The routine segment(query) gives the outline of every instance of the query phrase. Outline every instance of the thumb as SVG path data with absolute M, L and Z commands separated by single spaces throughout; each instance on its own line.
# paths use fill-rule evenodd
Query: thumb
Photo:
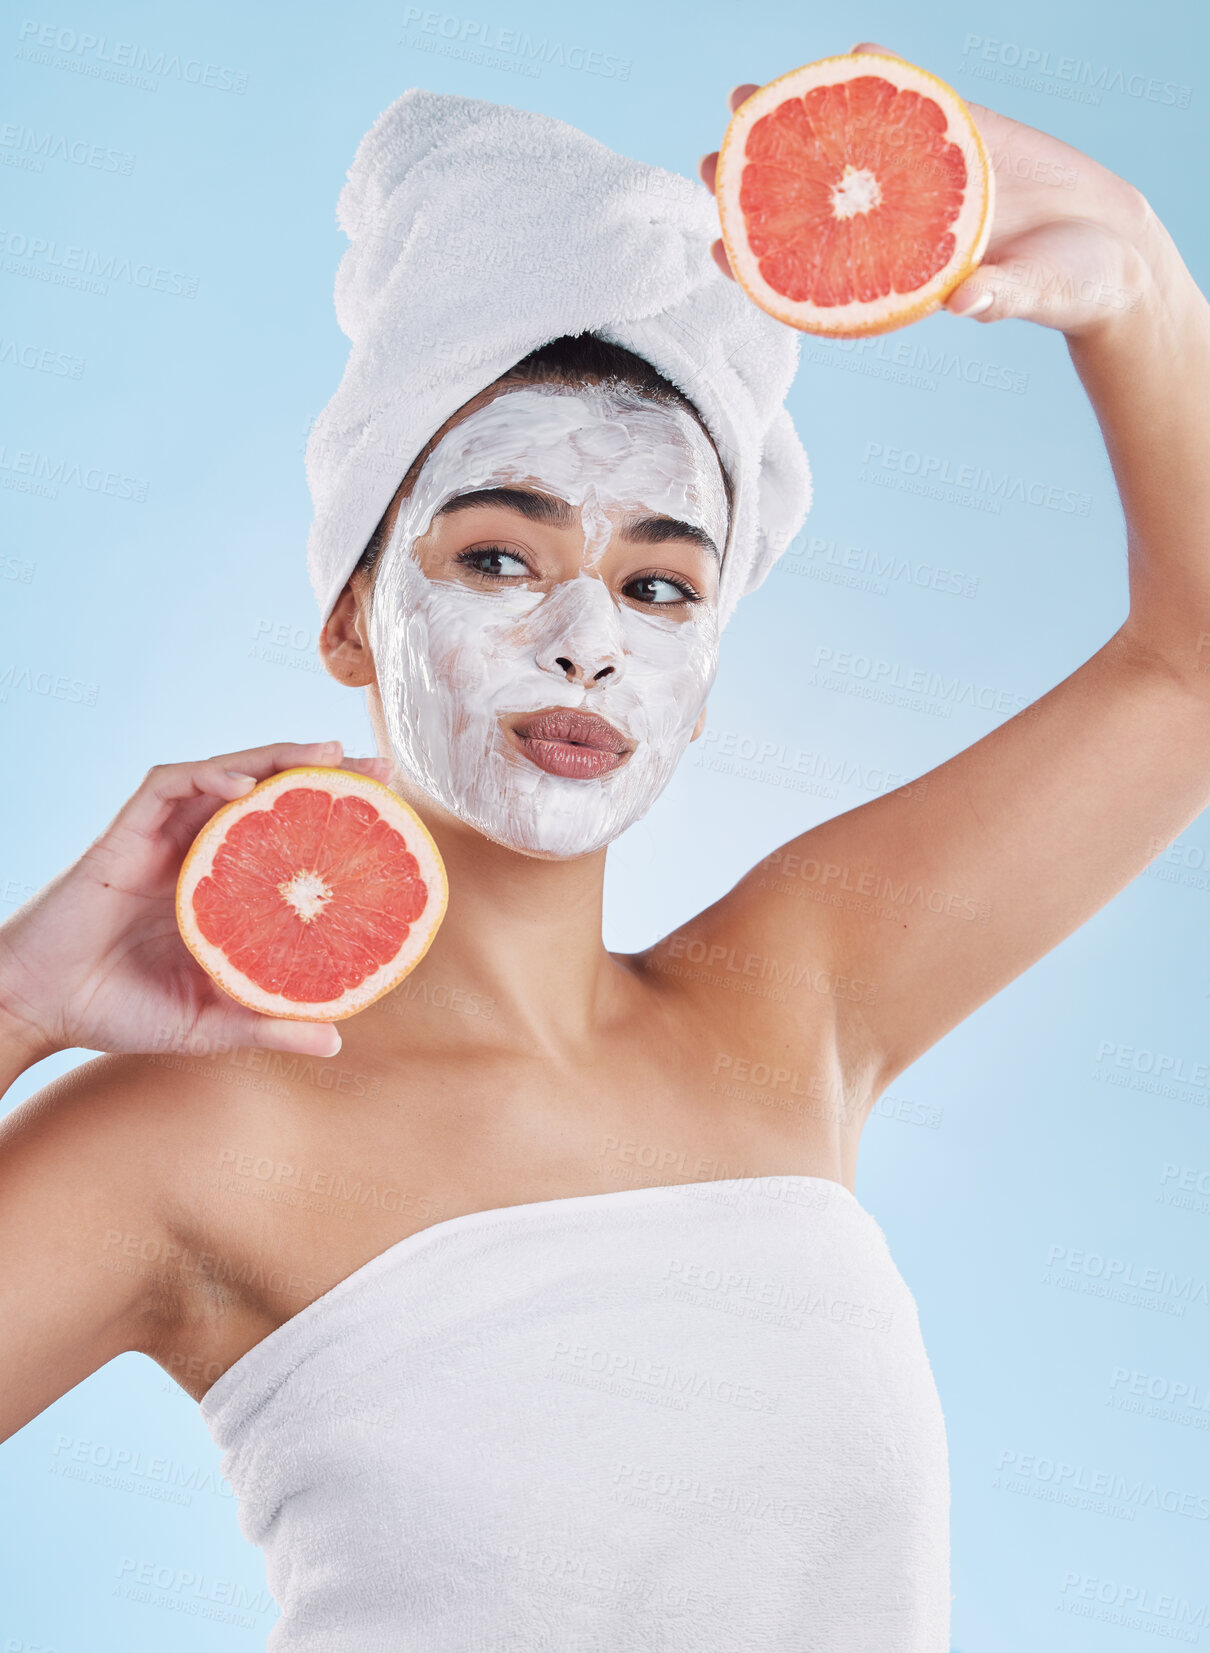
M 342 1049 L 342 1037 L 333 1023 L 310 1023 L 255 1016 L 252 1031 L 255 1036 L 252 1042 L 263 1047 L 295 1054 L 320 1058 L 332 1058 Z
M 296 1021 L 264 1015 L 247 1008 L 227 1005 L 216 1005 L 205 1008 L 198 1016 L 195 1031 L 206 1038 L 249 1048 L 259 1048 L 318 1058 L 334 1057 L 342 1047 L 341 1036 L 334 1023 Z
M 1000 262 L 983 262 L 949 294 L 944 306 L 951 314 L 991 322 L 1009 319 L 1024 319 L 1055 328 L 1062 328 L 1069 319 L 1071 281 L 1051 258 L 1035 252 L 1029 257 L 1010 246 L 1000 249 Z
M 1003 284 L 997 282 L 998 271 L 996 266 L 983 265 L 952 291 L 944 302 L 944 307 L 950 314 L 987 321 L 1001 319 L 1013 311 L 1004 309 Z
M 850 48 L 851 54 L 869 54 L 885 56 L 895 58 L 901 61 L 906 61 L 901 55 L 895 52 L 890 48 L 876 42 L 868 41 L 859 41 Z

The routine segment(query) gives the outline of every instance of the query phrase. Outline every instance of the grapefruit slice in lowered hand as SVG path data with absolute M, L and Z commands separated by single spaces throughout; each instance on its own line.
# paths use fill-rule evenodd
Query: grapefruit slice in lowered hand
M 807 64 L 757 90 L 735 111 L 720 149 L 715 184 L 724 244 L 733 273 L 755 303 L 782 321 L 805 332 L 848 338 L 894 330 L 933 312 L 979 263 L 987 246 L 993 209 L 993 174 L 982 139 L 963 100 L 944 82 L 898 57 L 853 52 Z
M 187 852 L 177 881 L 176 912 L 180 934 L 198 962 L 229 996 L 257 1011 L 277 1018 L 322 1022 L 348 1018 L 396 987 L 424 956 L 446 911 L 448 888 L 444 867 L 433 838 L 413 810 L 390 787 L 359 773 L 338 768 L 296 767 L 277 773 L 214 813 Z

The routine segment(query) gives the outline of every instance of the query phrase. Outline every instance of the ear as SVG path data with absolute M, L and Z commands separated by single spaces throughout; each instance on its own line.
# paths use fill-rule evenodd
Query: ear
M 703 732 L 705 727 L 707 709 L 704 705 L 695 724 L 691 737 L 691 741 L 698 739 Z
M 361 687 L 376 683 L 376 674 L 368 640 L 366 613 L 359 592 L 349 579 L 322 629 L 318 644 L 318 651 L 326 669 L 335 680 L 347 686 Z

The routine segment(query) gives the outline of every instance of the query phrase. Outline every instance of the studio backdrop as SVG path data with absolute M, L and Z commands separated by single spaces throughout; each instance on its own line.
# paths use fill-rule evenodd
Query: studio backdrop
M 0 822 L 0 916 L 11 913 L 81 853 L 156 762 L 339 734 L 352 755 L 374 751 L 362 691 L 342 688 L 323 670 L 304 552 L 312 513 L 302 461 L 309 428 L 337 385 L 349 347 L 333 316 L 332 277 L 346 243 L 332 211 L 358 140 L 409 86 L 513 104 L 570 122 L 620 153 L 688 175 L 723 136 L 728 90 L 873 39 L 937 74 L 966 98 L 1060 137 L 1142 189 L 1204 288 L 1210 267 L 1203 170 L 1210 143 L 1206 15 L 1192 4 L 1028 0 L 1011 10 L 948 0 L 833 15 L 781 1 L 559 6 L 528 0 L 487 0 L 464 12 L 416 5 L 158 6 L 85 0 L 70 10 L 10 11 L 0 33 L 4 59 L 0 471 L 2 490 L 0 698 L 7 804 Z M 1210 1636 L 1210 946 L 1210 830 L 1200 818 L 1100 912 L 905 1070 L 875 1105 L 856 1182 L 914 1295 L 948 1427 L 953 1496 L 954 1653 L 1135 1649 Z M 610 852 L 606 945 L 638 950 L 708 904 L 794 834 L 906 783 L 976 741 L 1082 665 L 1124 621 L 1128 597 L 1123 516 L 1097 424 L 1058 333 L 1015 320 L 984 327 L 943 313 L 886 336 L 832 342 L 806 335 L 788 407 L 811 460 L 815 499 L 804 529 L 728 626 L 705 728 L 653 809 Z M 65 1395 L 5 1444 L 0 1646 L 8 1653 L 260 1649 L 278 1614 L 195 1403 L 149 1359 L 126 1353 Z M 716 1080 L 753 1106 L 777 1107 L 788 1080 L 721 1049 Z M 25 1073 L 6 1107 L 91 1056 L 71 1049 Z M 974 926 L 987 919 L 962 889 L 925 893 Z M 641 1141 L 615 1146 L 637 1184 L 656 1149 Z M 491 1015 L 491 1003 L 453 1000 L 450 1016 Z M 357 1088 L 338 1055 L 322 1081 Z

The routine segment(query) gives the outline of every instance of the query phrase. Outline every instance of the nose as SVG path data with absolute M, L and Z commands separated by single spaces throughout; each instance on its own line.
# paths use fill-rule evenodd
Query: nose
M 557 584 L 539 606 L 535 658 L 540 668 L 566 681 L 586 688 L 620 680 L 625 668 L 619 617 L 612 597 L 602 579 L 583 575 Z

